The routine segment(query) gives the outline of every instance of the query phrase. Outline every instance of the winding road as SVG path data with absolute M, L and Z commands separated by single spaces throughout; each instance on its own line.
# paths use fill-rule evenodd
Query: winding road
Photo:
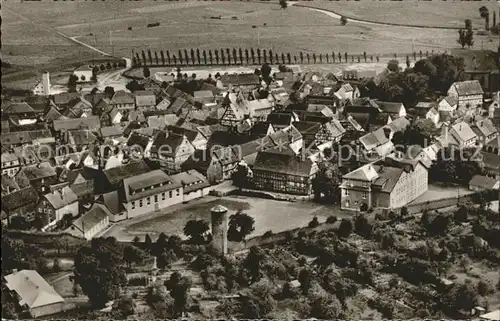
M 451 30 L 460 29 L 455 27 L 433 26 L 421 26 L 401 24 L 394 23 L 380 22 L 358 19 L 350 17 L 345 17 L 349 20 L 347 21 L 361 24 L 379 26 L 390 26 L 406 28 L 419 29 L 430 29 L 447 30 Z M 325 14 L 333 18 L 341 19 L 342 15 L 331 10 L 321 9 L 307 5 L 299 4 L 296 2 L 290 2 L 289 5 L 292 6 L 306 8 L 310 10 L 320 12 Z

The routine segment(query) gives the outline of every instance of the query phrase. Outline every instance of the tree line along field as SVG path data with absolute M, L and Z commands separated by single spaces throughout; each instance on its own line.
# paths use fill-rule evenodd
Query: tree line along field
M 111 54 L 130 57 L 132 52 L 146 49 L 157 50 L 241 48 L 255 48 L 270 49 L 276 52 L 304 53 L 348 52 L 356 55 L 365 52 L 370 55 L 379 55 L 417 51 L 442 51 L 458 47 L 456 30 L 422 29 L 367 25 L 348 22 L 346 26 L 341 26 L 338 20 L 323 13 L 304 8 L 290 6 L 284 10 L 280 9 L 278 2 L 216 2 L 196 1 L 174 2 L 58 2 L 56 7 L 52 2 L 4 2 L 5 16 L 2 27 L 4 60 L 12 64 L 44 67 L 52 65 L 56 66 L 65 60 L 87 59 L 100 55 L 57 35 L 57 31 Z M 433 2 L 422 1 L 384 2 L 312 1 L 304 4 L 334 10 L 346 15 L 377 21 L 454 26 L 460 27 L 464 19 L 471 18 L 474 28 L 483 25 L 483 20 L 479 17 L 478 4 L 471 2 Z M 494 45 L 485 37 L 476 37 L 476 47 L 483 41 L 485 48 Z M 147 24 L 160 23 L 157 27 L 148 28 Z

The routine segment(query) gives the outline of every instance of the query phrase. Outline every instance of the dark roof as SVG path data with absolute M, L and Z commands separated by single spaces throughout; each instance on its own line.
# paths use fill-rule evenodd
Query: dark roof
M 30 181 L 43 178 L 51 177 L 56 175 L 56 171 L 48 162 L 45 162 L 35 165 L 26 166 L 21 168 L 21 172 L 23 172 Z
M 71 130 L 66 132 L 65 131 L 66 140 L 65 138 L 66 143 L 70 144 L 81 145 L 88 145 L 96 142 L 98 138 L 94 135 L 92 131 L 88 130 Z
M 167 155 L 175 155 L 178 148 L 184 140 L 184 136 L 173 133 L 167 135 L 166 133 L 162 131 L 156 137 L 151 148 L 151 152 L 159 152 L 160 147 L 164 146 L 168 146 L 170 148 L 162 148 L 162 155 L 166 156 Z
M 260 84 L 260 80 L 258 76 L 252 73 L 248 73 L 244 74 L 232 74 L 222 75 L 221 79 L 220 79 L 224 86 L 228 86 L 231 85 L 235 86 L 248 85 L 256 85 L 256 86 Z
M 120 202 L 119 198 L 118 191 L 111 191 L 113 192 L 106 193 L 101 195 L 100 199 L 98 201 L 102 202 L 112 214 L 117 214 L 122 212 L 123 211 L 123 207 Z
M 74 184 L 70 186 L 71 189 L 79 199 L 86 196 L 91 195 L 94 193 L 94 181 L 92 180 L 86 180 L 85 182 L 81 183 Z
M 254 124 L 250 130 L 250 135 L 254 137 L 261 137 L 266 136 L 269 129 L 269 126 L 272 126 L 270 122 L 266 121 L 267 122 L 258 122 L 254 123 Z
M 190 142 L 194 141 L 199 133 L 197 132 L 199 131 L 189 129 L 184 127 L 174 126 L 168 126 L 169 135 L 171 133 L 173 133 L 179 135 L 184 135 Z
M 118 90 L 120 91 L 115 92 L 112 98 L 111 99 L 111 104 L 134 104 L 135 102 L 134 97 L 130 94 L 122 90 Z
M 177 114 L 184 108 L 188 106 L 189 104 L 185 99 L 181 97 L 177 97 L 171 104 L 167 109 L 170 113 Z
M 475 175 L 471 180 L 468 185 L 482 187 L 486 189 L 493 189 L 494 186 L 498 183 L 498 179 L 494 179 L 489 177 L 479 175 Z
M 30 143 L 35 140 L 47 138 L 53 138 L 53 137 L 49 130 L 35 130 L 33 131 L 23 131 L 6 133 L 2 133 L 1 138 L 0 136 L 2 146 L 6 146 L 20 144 Z
M 80 96 L 80 93 L 73 93 L 65 92 L 63 93 L 55 94 L 53 97 L 53 102 L 57 105 L 65 105 L 67 104 L 74 99 Z
M 61 113 L 54 107 L 51 107 L 48 112 L 44 115 L 45 120 L 55 120 L 60 118 L 61 117 Z
M 9 104 L 6 108 L 2 109 L 2 113 L 8 115 L 16 114 L 31 113 L 35 113 L 35 111 L 28 103 L 24 102 L 19 102 L 21 103 L 13 103 Z
M 456 89 L 458 95 L 476 95 L 483 94 L 483 91 L 481 85 L 478 80 L 470 80 L 468 81 L 456 82 L 452 84 Z
M 265 151 L 259 151 L 254 164 L 253 171 L 259 171 L 281 173 L 290 175 L 305 176 L 309 177 L 313 167 L 313 162 L 308 158 L 302 160 L 289 148 L 285 149 L 276 147 Z
M 12 193 L 4 195 L 2 197 L 1 207 L 3 211 L 9 212 L 13 211 L 21 207 L 28 205 L 33 204 L 38 202 L 38 195 L 32 186 L 26 188 L 15 191 Z
M 274 125 L 283 125 L 287 126 L 290 125 L 293 119 L 293 115 L 290 113 L 270 113 L 267 118 L 267 122 L 268 122 Z
M 144 149 L 145 149 L 149 142 L 149 137 L 145 135 L 143 135 L 135 131 L 133 132 L 132 132 L 127 141 L 127 146 L 135 146 L 135 145 L 139 146 Z
M 382 111 L 383 112 L 391 114 L 399 114 L 401 108 L 405 106 L 401 103 L 395 102 L 387 102 L 377 101 L 377 104 L 378 106 Z
M 104 170 L 103 172 L 109 183 L 113 185 L 118 183 L 122 181 L 123 179 L 145 173 L 150 171 L 149 167 L 148 167 L 144 161 L 140 161 L 136 162 L 131 162 L 125 165 L 119 166 Z

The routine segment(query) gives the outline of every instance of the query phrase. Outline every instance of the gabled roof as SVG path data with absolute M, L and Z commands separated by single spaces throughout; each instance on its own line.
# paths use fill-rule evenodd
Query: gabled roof
M 70 187 L 66 186 L 67 187 L 63 187 L 59 192 L 59 190 L 55 190 L 54 192 L 47 194 L 43 196 L 52 206 L 56 210 L 64 207 L 65 206 L 69 205 L 78 201 L 78 198 L 76 194 L 72 191 Z
M 347 131 L 337 119 L 332 119 L 332 121 L 324 124 L 324 125 L 329 132 L 335 137 L 338 137 L 342 135 Z
M 55 131 L 67 130 L 78 129 L 88 128 L 89 129 L 96 129 L 100 127 L 100 120 L 98 116 L 89 116 L 87 117 L 78 118 L 64 119 L 60 119 L 54 120 L 53 125 Z
M 293 120 L 293 114 L 289 113 L 270 113 L 267 118 L 267 122 L 271 123 L 273 125 L 283 125 L 287 126 L 291 124 Z
M 367 181 L 373 181 L 379 177 L 376 170 L 372 164 L 367 164 L 355 170 L 344 175 L 343 178 L 348 179 Z
M 446 96 L 446 97 L 442 99 L 447 102 L 451 107 L 452 105 L 452 107 L 457 105 L 458 103 L 458 99 L 456 97 L 452 96 Z
M 258 76 L 253 73 L 246 73 L 244 74 L 228 74 L 222 75 L 221 79 L 220 79 L 223 85 L 225 86 L 234 85 L 232 86 L 253 85 L 259 85 L 260 81 L 259 76 Z
M 9 290 L 14 291 L 20 296 L 20 304 L 22 305 L 26 304 L 30 309 L 46 306 L 52 304 L 64 302 L 64 300 L 47 281 L 40 276 L 37 271 L 31 270 L 22 270 L 5 276 L 6 285 Z
M 155 139 L 151 148 L 151 152 L 160 152 L 160 147 L 164 146 L 161 150 L 161 154 L 164 156 L 169 156 L 176 155 L 179 147 L 184 142 L 185 136 L 172 133 L 168 134 L 168 135 L 164 132 L 160 132 Z
M 118 90 L 120 91 L 115 92 L 112 98 L 111 99 L 111 104 L 134 104 L 134 97 L 130 94 L 122 90 Z
M 64 93 L 55 94 L 53 97 L 53 102 L 57 105 L 64 105 L 69 104 L 69 102 L 76 98 L 80 96 L 80 93 L 76 93 L 62 92 Z
M 173 181 L 178 183 L 182 185 L 184 193 L 188 193 L 194 191 L 210 186 L 208 181 L 202 174 L 192 168 L 191 170 L 173 175 L 170 176 Z
M 479 175 L 475 175 L 468 184 L 472 186 L 481 187 L 487 189 L 492 189 L 498 185 L 498 179 L 494 179 L 489 177 Z
M 468 80 L 470 81 L 455 82 L 450 86 L 455 87 L 455 88 L 459 96 L 474 95 L 481 95 L 484 93 L 481 86 L 480 82 L 477 80 Z
M 487 137 L 494 134 L 498 132 L 497 128 L 494 125 L 490 119 L 482 119 L 484 120 L 477 121 L 472 129 L 477 129 L 480 134 L 485 137 Z
M 142 198 L 147 196 L 152 195 L 151 192 L 158 193 L 148 189 L 141 191 L 147 187 L 163 185 L 160 188 L 165 191 L 174 189 L 183 186 L 175 182 L 166 174 L 160 170 L 155 170 L 146 173 L 134 176 L 124 179 L 123 183 L 125 188 L 129 188 L 134 191 L 135 191 L 134 195 L 129 195 L 129 200 L 133 200 Z
M 381 128 L 377 130 L 369 133 L 359 138 L 359 140 L 364 146 L 367 150 L 370 150 L 376 147 L 384 144 L 388 142 L 389 142 L 389 137 L 387 137 L 385 133 L 383 128 Z
M 376 180 L 372 183 L 374 188 L 380 189 L 383 192 L 392 192 L 395 186 L 399 180 L 404 171 L 402 168 L 387 166 L 377 165 L 373 165 L 374 170 L 376 171 L 378 176 Z
M 44 116 L 45 120 L 54 120 L 58 119 L 62 116 L 60 112 L 54 107 L 51 107 Z
M 401 117 L 396 119 L 390 123 L 384 126 L 384 128 L 388 128 L 391 129 L 392 132 L 398 132 L 403 131 L 410 125 L 410 121 L 404 117 Z
M 194 97 L 195 99 L 208 98 L 213 98 L 214 96 L 213 92 L 209 90 L 199 90 L 194 92 Z
M 115 126 L 106 126 L 102 127 L 99 129 L 101 136 L 105 138 L 107 137 L 122 136 L 123 134 L 123 130 L 121 126 L 117 125 Z
M 137 162 L 131 162 L 122 166 L 119 166 L 104 170 L 103 172 L 105 176 L 110 184 L 114 185 L 126 178 L 138 175 L 144 173 L 151 171 L 144 161 L 139 161 Z
M 308 158 L 301 160 L 299 156 L 298 158 L 290 147 L 282 148 L 275 147 L 267 150 L 258 152 L 254 164 L 253 171 L 262 171 L 267 172 L 282 173 L 284 174 L 309 177 L 312 173 L 314 163 Z
M 378 108 L 379 107 L 382 111 L 383 112 L 393 114 L 399 114 L 400 110 L 405 107 L 404 106 L 403 103 L 393 102 L 387 102 L 377 101 Z
M 93 228 L 102 222 L 107 217 L 111 216 L 111 212 L 103 205 L 96 203 L 94 203 L 89 211 L 84 214 L 73 222 L 72 226 L 76 227 L 79 230 L 83 233 Z
M 26 166 L 22 167 L 20 171 L 23 172 L 30 181 L 43 178 L 51 177 L 56 175 L 56 170 L 47 162 L 42 162 L 42 163 L 35 165 Z
M 191 142 L 193 142 L 199 134 L 198 131 L 185 128 L 186 127 L 172 126 L 168 126 L 169 135 L 171 133 L 173 133 L 179 135 L 183 135 Z
M 9 212 L 13 211 L 19 208 L 32 204 L 36 204 L 38 201 L 38 195 L 32 186 L 30 186 L 25 188 L 14 191 L 8 194 L 2 195 L 1 206 L 2 210 Z
M 27 113 L 35 113 L 35 111 L 28 103 L 24 102 L 19 102 L 21 103 L 10 103 L 6 108 L 2 109 L 2 113 L 6 115 L 20 114 Z
M 21 131 L 17 132 L 3 133 L 0 138 L 1 140 L 1 146 L 5 146 L 30 143 L 34 141 L 43 139 L 50 138 L 54 139 L 50 131 L 48 130 L 35 130 L 33 131 Z
M 453 131 L 451 131 L 452 135 L 455 132 L 457 137 L 454 137 L 459 139 L 463 142 L 465 142 L 471 139 L 477 138 L 477 136 L 467 123 L 463 122 L 461 122 L 452 126 Z
M 116 214 L 121 213 L 124 209 L 119 199 L 118 191 L 114 191 L 107 193 L 103 194 L 99 197 L 98 202 L 102 202 L 102 204 L 111 212 L 109 213 Z
M 88 65 L 82 65 L 78 67 L 73 71 L 92 71 L 92 67 Z

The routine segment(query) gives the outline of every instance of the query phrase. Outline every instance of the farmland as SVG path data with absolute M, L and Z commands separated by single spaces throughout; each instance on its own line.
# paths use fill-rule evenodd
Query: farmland
M 278 52 L 339 52 L 379 54 L 408 53 L 414 50 L 442 51 L 457 47 L 455 30 L 420 29 L 350 23 L 342 27 L 338 20 L 323 13 L 300 7 L 289 6 L 286 10 L 280 9 L 277 3 L 241 2 L 206 2 L 196 1 L 162 3 L 150 2 L 77 2 L 58 2 L 55 8 L 53 2 L 3 2 L 5 12 L 2 29 L 3 37 L 3 59 L 11 64 L 23 66 L 33 66 L 39 69 L 60 66 L 61 62 L 90 59 L 101 55 L 70 41 L 68 37 L 73 37 L 108 53 L 120 56 L 130 56 L 133 50 L 171 50 L 195 48 L 207 49 L 240 47 L 244 48 L 259 47 L 273 49 Z M 347 2 L 313 1 L 306 5 L 326 9 L 357 18 L 375 21 L 449 27 L 461 27 L 465 18 L 471 18 L 475 29 L 482 27 L 483 22 L 478 13 L 478 4 L 473 2 L 367 2 Z M 477 36 L 476 44 L 484 43 L 484 47 L 493 48 L 496 44 L 485 36 Z M 146 24 L 158 22 L 159 26 L 147 29 Z M 491 11 L 495 4 L 488 4 Z

